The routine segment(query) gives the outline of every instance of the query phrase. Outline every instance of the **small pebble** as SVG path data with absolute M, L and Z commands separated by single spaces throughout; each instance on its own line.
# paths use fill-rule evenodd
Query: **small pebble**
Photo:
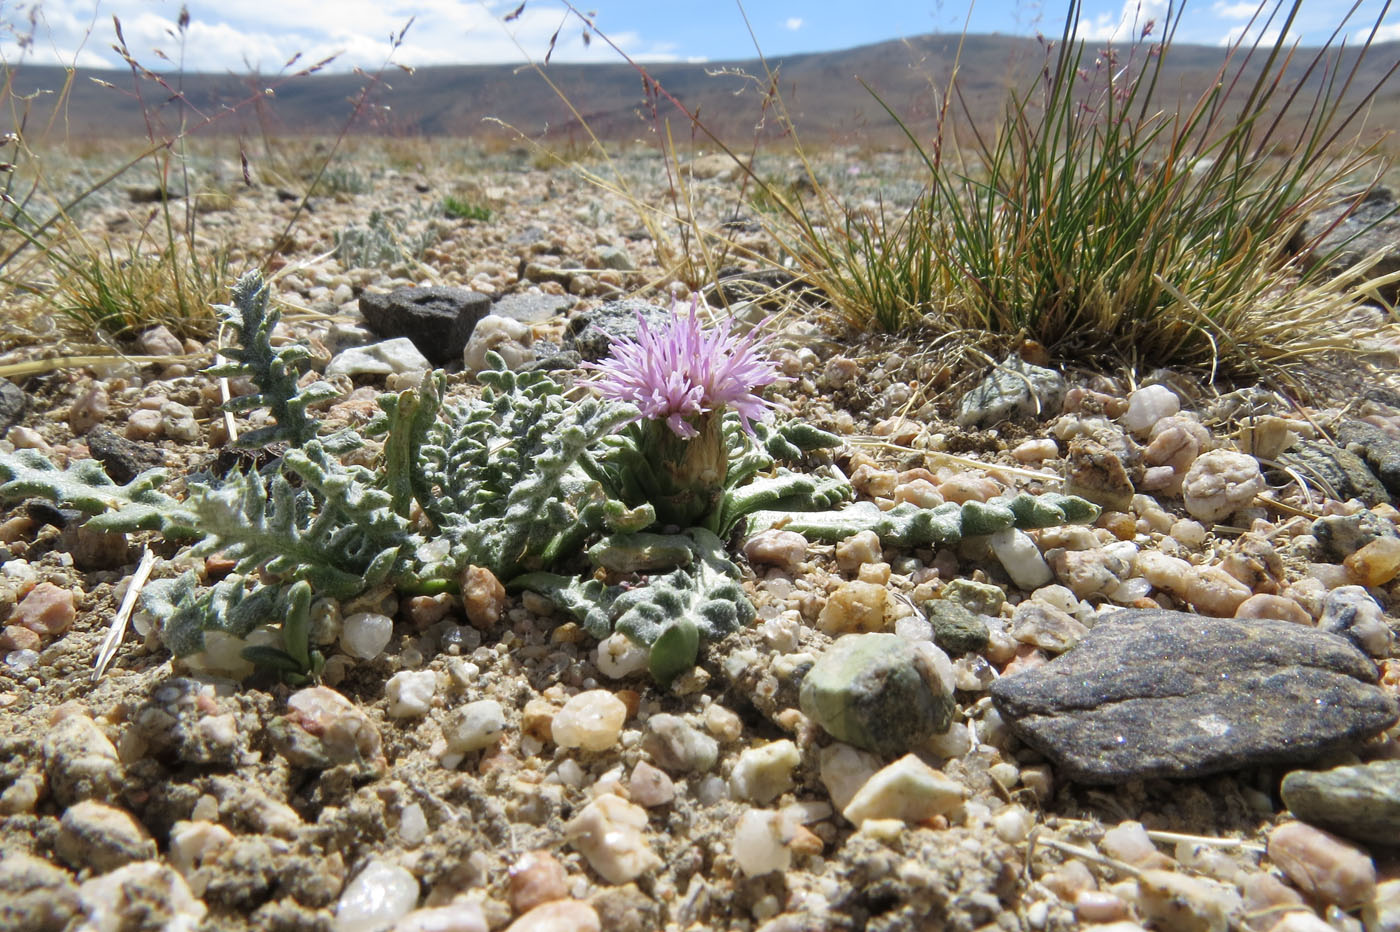
M 1031 591 L 1050 582 L 1055 574 L 1046 562 L 1033 540 L 1023 531 L 1013 528 L 1009 528 L 990 535 L 989 542 L 992 550 L 1014 584 L 1020 589 Z
M 385 693 L 389 703 L 388 716 L 395 718 L 408 718 L 417 717 L 427 714 L 431 709 L 437 686 L 437 675 L 430 671 L 401 671 L 390 678 L 385 685 Z
M 647 722 L 641 746 L 651 757 L 655 765 L 671 773 L 707 772 L 714 767 L 718 759 L 718 743 L 714 738 L 691 725 L 679 716 L 667 713 L 651 715 Z
M 347 885 L 337 901 L 331 928 L 334 932 L 375 932 L 409 914 L 417 903 L 420 891 L 417 880 L 405 868 L 380 859 L 370 861 Z
M 200 926 L 207 912 L 205 904 L 194 895 L 182 876 L 172 868 L 154 860 L 145 860 L 123 866 L 85 881 L 78 888 L 79 906 L 86 920 L 79 928 L 96 931 L 155 928 L 151 924 L 153 918 L 157 918 L 161 930 L 192 930 Z
M 603 794 L 591 802 L 564 826 L 569 844 L 583 856 L 594 870 L 611 884 L 625 884 L 660 866 L 662 862 L 648 846 L 644 833 L 648 822 L 645 810 L 612 794 Z
M 883 561 L 883 549 L 878 535 L 868 529 L 860 532 L 837 543 L 835 553 L 838 567 L 844 572 L 852 572 L 858 570 L 863 564 Z
M 550 734 L 557 745 L 566 748 L 580 748 L 586 751 L 603 751 L 616 745 L 627 717 L 627 706 L 610 691 L 595 688 L 571 697 L 553 717 Z
M 794 786 L 792 774 L 801 759 L 797 747 L 793 741 L 784 739 L 747 749 L 740 754 L 731 773 L 730 784 L 731 794 L 734 798 L 762 804 L 767 804 Z
M 1241 896 L 1235 889 L 1216 882 L 1162 869 L 1151 869 L 1143 872 L 1138 879 L 1137 905 L 1150 926 L 1159 932 L 1225 932 L 1238 924 L 1243 917 L 1243 904 Z
M 172 826 L 169 836 L 169 857 L 172 864 L 187 880 L 203 863 L 228 847 L 234 840 L 234 835 L 225 827 L 215 822 L 195 820 L 191 821 L 178 821 Z
M 1180 399 L 1172 390 L 1163 385 L 1148 385 L 1129 394 L 1127 411 L 1119 418 L 1120 423 L 1131 432 L 1138 434 L 1147 434 L 1159 421 L 1176 414 L 1180 409 Z
M 1304 625 L 1312 625 L 1312 618 L 1297 602 L 1288 597 L 1263 593 L 1258 593 L 1249 597 L 1238 606 L 1234 614 L 1235 618 L 1265 618 L 1282 620 Z
M 1111 857 L 1140 868 L 1165 868 L 1173 866 L 1174 862 L 1166 855 L 1161 852 L 1151 840 L 1142 824 L 1135 821 L 1125 821 L 1105 832 L 1099 844 L 1101 851 Z
M 550 852 L 542 849 L 525 853 L 511 865 L 508 872 L 509 884 L 509 895 L 512 908 L 517 914 L 528 912 L 541 904 L 567 898 L 569 894 L 568 875 L 562 863 Z
M 1344 565 L 1356 582 L 1363 586 L 1369 587 L 1384 586 L 1400 575 L 1400 538 L 1389 536 L 1382 536 L 1376 538 L 1345 558 Z
M 41 636 L 52 636 L 66 632 L 76 619 L 76 593 L 47 582 L 42 582 L 35 586 L 15 607 L 7 623 L 24 627 Z
M 647 669 L 649 661 L 650 653 L 646 647 L 633 641 L 621 632 L 615 632 L 599 642 L 595 654 L 595 663 L 601 673 L 611 679 L 622 679 Z
M 1256 495 L 1266 487 L 1257 459 L 1249 455 L 1227 450 L 1214 450 L 1197 457 L 1187 472 L 1182 487 L 1184 504 L 1192 517 L 1204 522 L 1213 523 L 1220 521 L 1252 503 Z
M 673 781 L 665 772 L 644 761 L 638 761 L 634 767 L 628 782 L 628 793 L 632 801 L 647 809 L 672 803 L 676 795 Z
M 68 416 L 69 427 L 75 436 L 81 436 L 106 419 L 110 413 L 110 399 L 105 388 L 99 384 L 89 389 L 70 406 Z
M 587 903 L 575 900 L 562 900 L 539 905 L 507 926 L 505 932 L 601 932 L 601 922 L 596 910 Z
M 1267 845 L 1269 857 L 1305 895 L 1348 909 L 1356 908 L 1371 900 L 1375 892 L 1377 880 L 1375 866 L 1371 858 L 1362 849 L 1327 832 L 1301 822 L 1288 822 L 1274 828 L 1269 835 Z
M 108 872 L 129 863 L 151 859 L 156 856 L 156 845 L 144 828 L 125 810 L 94 800 L 85 800 L 68 807 L 60 820 L 55 850 L 62 859 L 76 869 L 86 869 L 99 874 Z
M 382 739 L 372 720 L 355 704 L 329 687 L 317 686 L 299 690 L 288 698 L 288 720 L 313 740 L 312 745 L 324 755 L 325 760 L 334 763 L 360 763 L 383 764 Z M 301 761 L 297 747 L 294 743 L 286 752 L 289 758 L 304 765 L 325 764 L 320 761 Z
M 792 852 L 784 843 L 780 814 L 769 810 L 749 809 L 741 816 L 736 825 L 731 845 L 731 851 L 736 863 L 745 876 L 753 877 L 777 871 L 786 871 L 791 866 Z
M 882 585 L 857 580 L 844 583 L 829 596 L 817 619 L 817 626 L 823 632 L 833 636 L 856 632 L 875 632 L 883 630 L 888 601 L 887 589 Z
M 396 921 L 389 932 L 489 932 L 489 926 L 480 905 L 476 901 L 464 900 L 441 906 L 413 910 Z
M 392 635 L 393 621 L 388 615 L 372 612 L 358 612 L 343 618 L 340 645 L 347 654 L 362 660 L 371 660 L 379 656 L 388 644 Z
M 913 754 L 907 754 L 874 774 L 855 794 L 842 813 L 847 820 L 858 826 L 867 819 L 901 819 L 907 822 L 920 822 L 938 815 L 946 815 L 962 804 L 968 792 L 961 784 L 929 766 Z
M 464 570 L 460 580 L 463 605 L 466 616 L 471 625 L 479 630 L 488 630 L 500 620 L 505 611 L 506 595 L 505 588 L 488 568 L 471 565 Z
M 504 732 L 506 726 L 504 711 L 500 703 L 492 699 L 484 699 L 472 702 L 452 710 L 442 723 L 442 733 L 449 752 L 458 754 L 475 752 L 494 745 Z
M 743 546 L 743 552 L 751 564 L 769 565 L 791 570 L 800 566 L 806 556 L 808 545 L 806 538 L 796 532 L 773 529 L 767 529 L 747 539 Z

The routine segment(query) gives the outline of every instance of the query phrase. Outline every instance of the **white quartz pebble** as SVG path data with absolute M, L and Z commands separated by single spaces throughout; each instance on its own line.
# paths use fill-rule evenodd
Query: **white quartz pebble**
M 415 907 L 419 894 L 418 882 L 408 870 L 390 862 L 378 859 L 370 861 L 347 885 L 338 900 L 332 925 L 333 932 L 376 932 L 406 915 Z
M 1213 450 L 1198 457 L 1187 471 L 1182 488 L 1183 500 L 1187 511 L 1197 520 L 1209 523 L 1217 522 L 1252 503 L 1256 495 L 1266 487 L 1258 462 L 1253 456 L 1229 450 Z
M 583 692 L 570 698 L 552 719 L 551 731 L 554 742 L 563 748 L 580 748 L 587 751 L 601 751 L 611 748 L 618 742 L 627 714 L 626 704 L 609 690 L 596 689 Z
M 1029 591 L 1049 583 L 1054 575 L 1035 543 L 1025 532 L 1014 528 L 1008 528 L 990 535 L 989 542 L 992 550 L 1012 581 L 1018 588 Z
M 391 932 L 488 932 L 489 928 L 481 906 L 473 901 L 461 901 L 442 906 L 417 909 L 400 918 L 393 926 Z
M 364 660 L 371 660 L 378 656 L 388 644 L 392 634 L 392 619 L 383 614 L 368 612 L 361 612 L 350 615 L 343 620 L 340 642 L 342 649 L 353 657 Z
M 867 819 L 899 819 L 909 822 L 916 822 L 951 812 L 962 804 L 968 793 L 963 785 L 932 768 L 911 752 L 876 773 L 860 788 L 842 813 L 846 819 L 858 826 Z
M 623 633 L 617 631 L 600 641 L 595 652 L 595 665 L 602 674 L 611 679 L 620 679 L 645 670 L 649 662 L 649 651 L 645 646 L 635 643 Z
M 731 849 L 735 862 L 746 876 L 756 876 L 776 871 L 785 871 L 791 866 L 792 854 L 783 841 L 780 814 L 774 811 L 750 809 L 741 816 L 735 828 Z
M 590 803 L 565 825 L 565 833 L 570 845 L 582 855 L 596 872 L 611 884 L 624 884 L 661 865 L 661 861 L 648 845 L 644 834 L 647 824 L 646 810 L 611 794 L 603 794 Z
M 1128 397 L 1128 409 L 1120 419 L 1120 423 L 1131 432 L 1139 434 L 1146 434 L 1161 420 L 1176 414 L 1180 409 L 1180 399 L 1172 390 L 1163 385 L 1149 385 L 1132 392 Z
M 453 710 L 442 723 L 442 731 L 448 750 L 453 753 L 467 753 L 483 749 L 493 744 L 498 740 L 505 728 L 504 710 L 497 700 L 485 699 L 470 703 Z
M 838 809 L 844 809 L 862 786 L 880 769 L 880 760 L 876 755 L 847 744 L 838 742 L 821 749 L 819 753 L 820 779 L 827 789 L 833 805 Z
M 385 685 L 385 692 L 389 702 L 388 716 L 396 718 L 407 718 L 425 715 L 431 708 L 436 689 L 436 674 L 431 671 L 401 671 L 390 678 Z
M 730 777 L 731 794 L 735 798 L 765 804 L 775 799 L 794 785 L 792 775 L 793 771 L 800 762 L 800 755 L 794 741 L 784 739 L 744 750 L 736 762 Z

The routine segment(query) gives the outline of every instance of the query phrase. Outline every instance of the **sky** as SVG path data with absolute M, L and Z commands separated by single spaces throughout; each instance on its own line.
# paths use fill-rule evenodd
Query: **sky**
M 183 58 L 185 70 L 276 74 L 299 52 L 291 71 L 334 55 L 329 70 L 378 69 L 387 61 L 404 66 L 504 63 L 544 59 L 557 32 L 551 60 L 620 62 L 619 50 L 639 61 L 718 61 L 753 58 L 757 47 L 767 56 L 834 50 L 930 32 L 972 32 L 1060 36 L 1069 0 L 982 0 L 969 7 L 959 2 L 791 0 L 706 1 L 701 15 L 700 4 L 659 0 L 595 0 L 586 8 L 598 28 L 586 43 L 581 20 L 555 0 L 501 0 L 337 0 L 186 0 L 42 0 L 31 2 L 0 1 L 0 58 L 11 65 L 26 62 L 97 68 L 123 66 L 115 51 L 114 16 L 136 61 L 154 70 L 168 70 Z M 1078 32 L 1088 39 L 1125 41 L 1151 19 L 1161 35 L 1167 0 L 1083 0 Z M 1241 35 L 1258 7 L 1252 0 L 1191 0 L 1179 22 L 1175 40 L 1219 45 Z M 1307 44 L 1326 43 L 1352 0 L 1302 0 L 1289 35 Z M 1386 0 L 1363 0 L 1341 34 L 1353 42 L 1363 37 L 1380 15 Z M 1385 14 L 1377 38 L 1400 39 L 1400 2 Z M 183 5 L 190 20 L 182 39 L 177 23 Z M 1273 38 L 1282 16 L 1270 29 L 1257 20 L 1253 28 Z

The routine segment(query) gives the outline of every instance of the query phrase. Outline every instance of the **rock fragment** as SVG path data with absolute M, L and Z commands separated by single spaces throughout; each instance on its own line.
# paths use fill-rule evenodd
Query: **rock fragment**
M 1282 782 L 1281 793 L 1285 805 L 1299 820 L 1325 828 L 1352 839 L 1393 845 L 1400 837 L 1400 760 L 1383 760 L 1360 765 L 1339 767 L 1317 772 L 1301 770 L 1289 773 Z
M 660 866 L 662 862 L 649 847 L 644 834 L 647 823 L 646 810 L 606 792 L 590 803 L 565 826 L 566 837 L 573 848 L 581 853 L 595 871 L 611 884 L 624 884 Z

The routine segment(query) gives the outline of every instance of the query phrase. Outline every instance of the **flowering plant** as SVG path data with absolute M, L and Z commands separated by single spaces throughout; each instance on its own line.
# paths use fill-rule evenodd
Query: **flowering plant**
M 752 331 L 736 337 L 728 320 L 709 330 L 700 323 L 698 296 L 690 301 L 689 313 L 680 313 L 679 302 L 672 302 L 670 321 L 655 330 L 639 313 L 637 337 L 616 339 L 608 359 L 587 366 L 601 374 L 594 384 L 602 396 L 635 405 L 639 413 L 631 431 L 637 456 L 630 465 L 631 481 L 621 495 L 628 505 L 652 504 L 660 521 L 686 528 L 697 523 L 717 505 L 724 488 L 729 460 L 722 425 L 725 410 L 733 409 L 751 436 L 754 421 L 761 419 L 773 405 L 757 392 L 784 379 L 762 349 L 769 338 Z

